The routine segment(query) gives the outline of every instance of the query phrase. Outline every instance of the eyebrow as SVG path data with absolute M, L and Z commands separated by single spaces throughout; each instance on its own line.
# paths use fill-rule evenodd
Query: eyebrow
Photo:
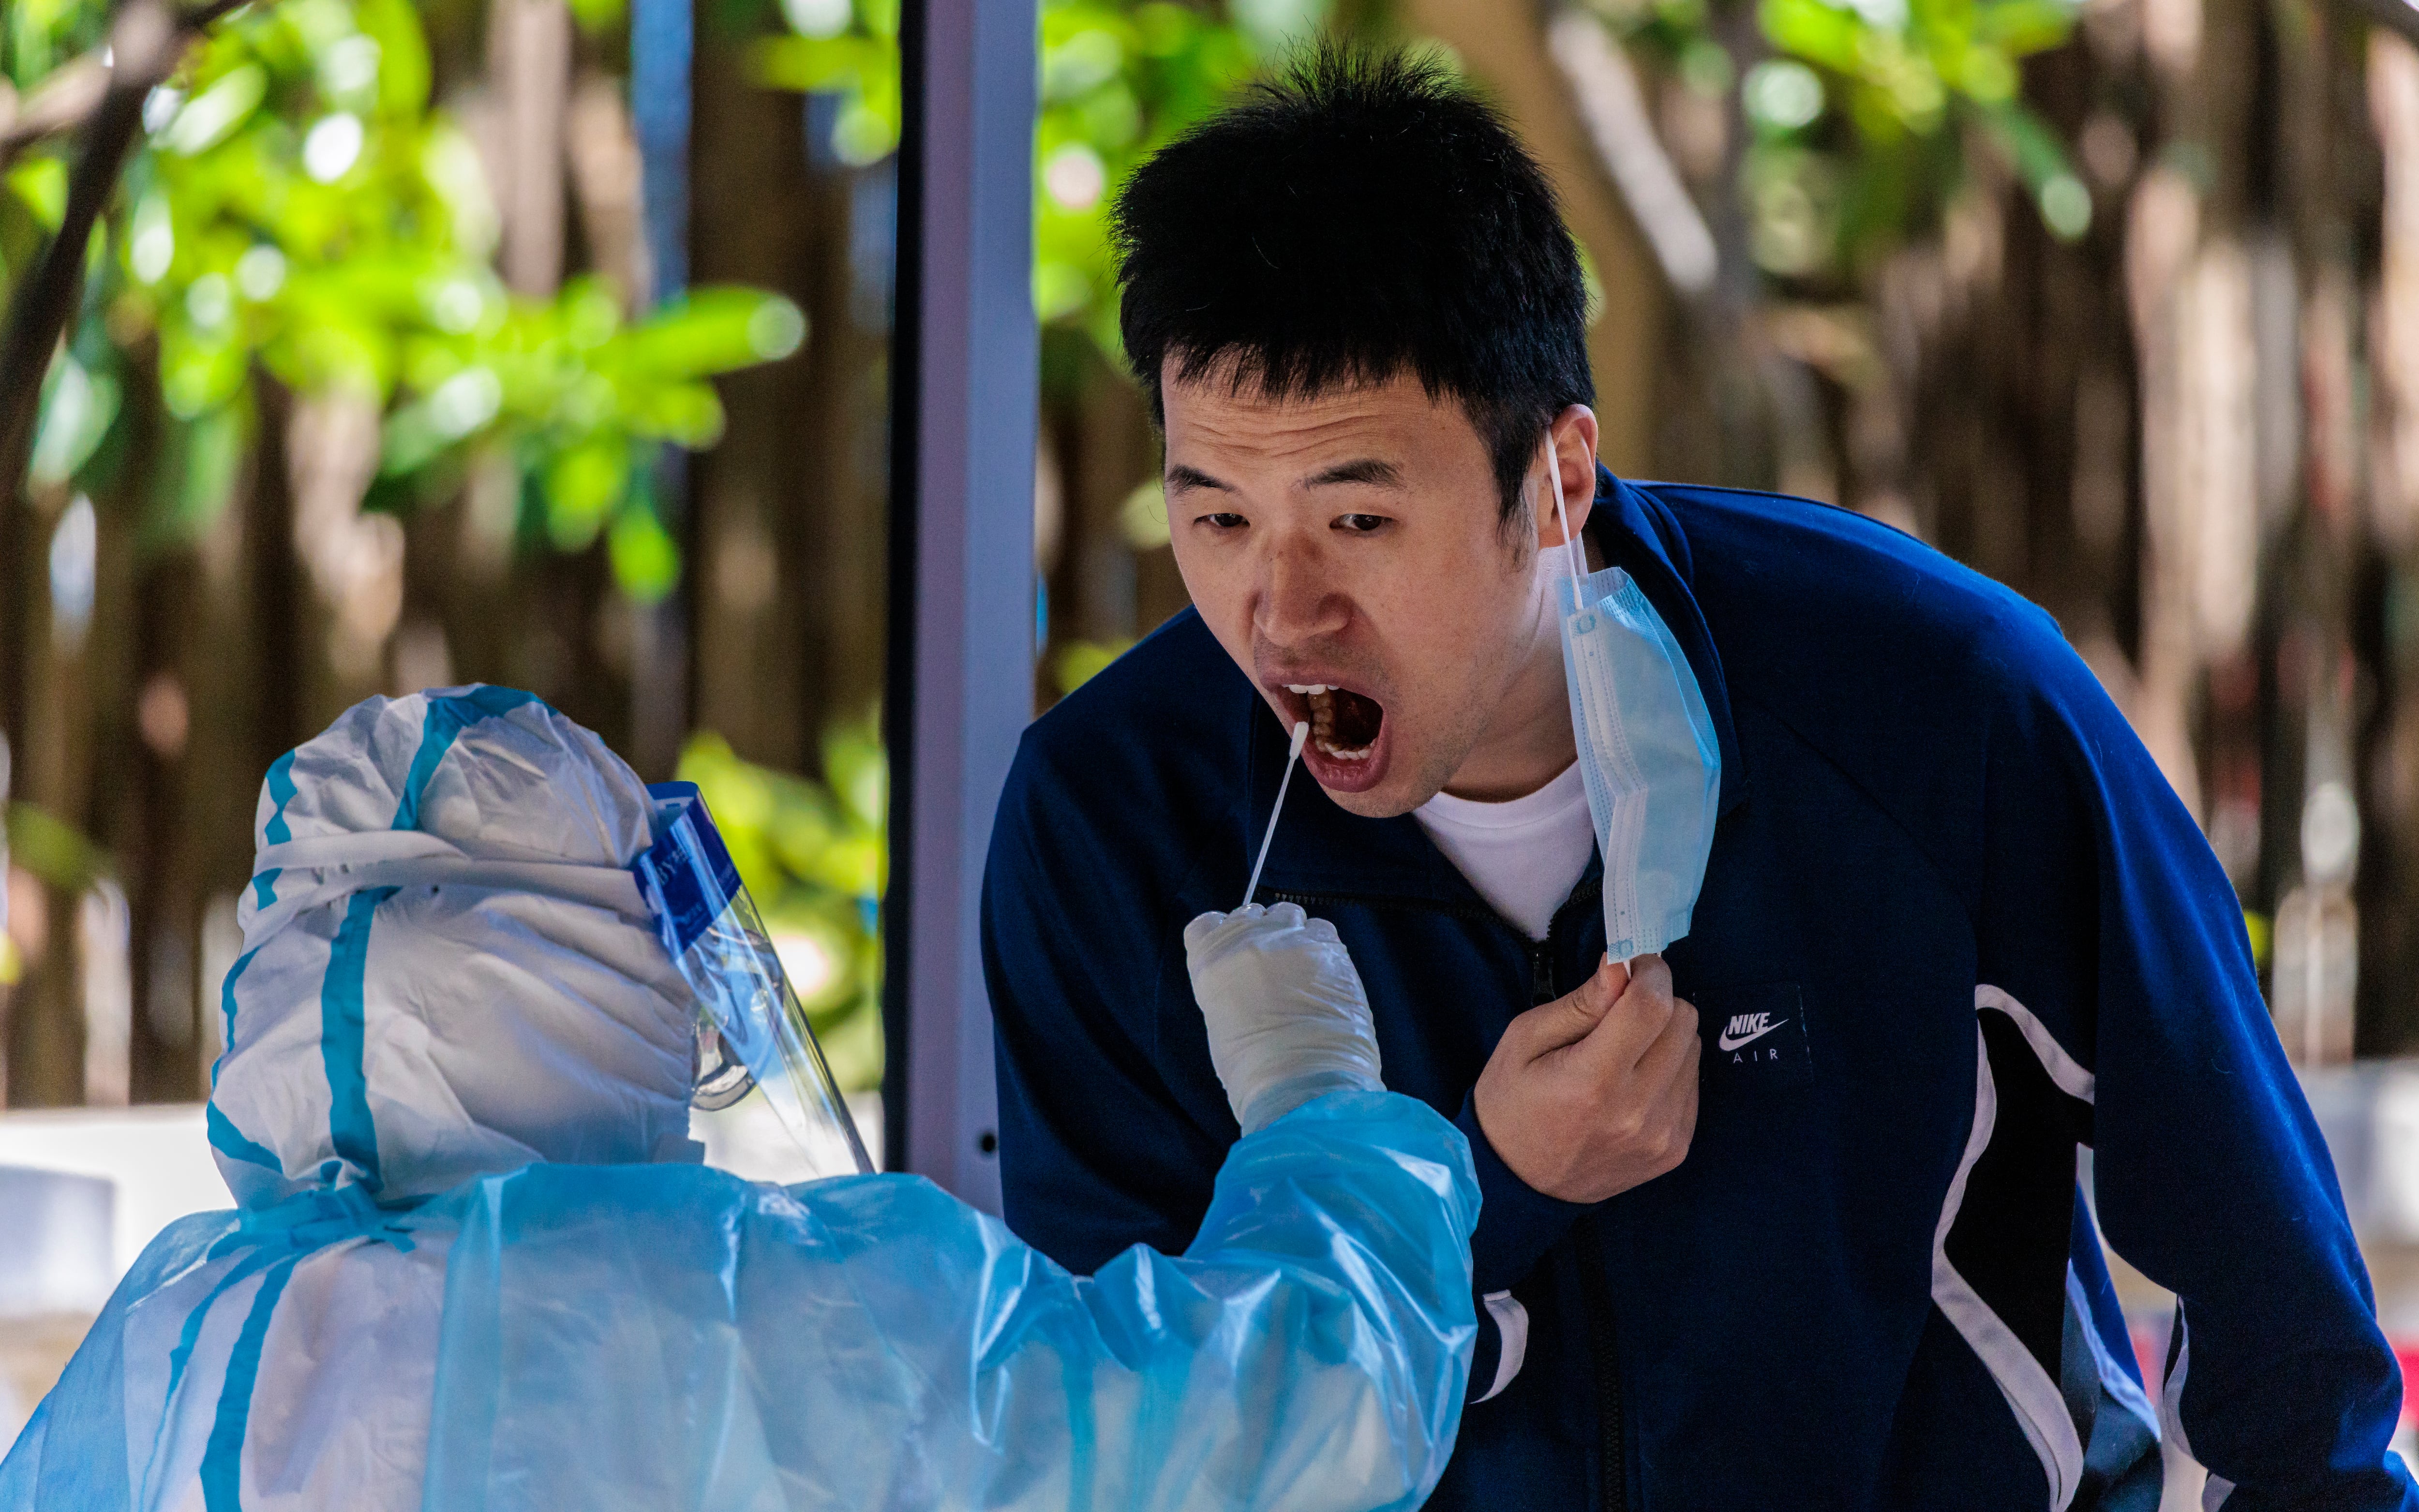
M 1380 459 L 1365 458 L 1345 462 L 1326 468 L 1305 480 L 1304 487 L 1342 484 L 1361 484 L 1399 487 L 1402 483 L 1402 473 L 1394 464 Z
M 1227 484 L 1194 467 L 1180 464 L 1168 466 L 1163 477 L 1163 491 L 1170 496 L 1195 489 L 1207 489 L 1224 492 L 1231 492 Z

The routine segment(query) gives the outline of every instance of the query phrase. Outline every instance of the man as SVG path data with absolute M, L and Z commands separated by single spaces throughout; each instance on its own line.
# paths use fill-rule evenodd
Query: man
M 1217 1019 L 1216 1063 L 1242 1125 L 1197 1243 L 1182 1257 L 1136 1249 L 1075 1278 L 921 1178 L 867 1173 L 778 1189 L 702 1168 L 687 1132 L 692 1092 L 720 1087 L 721 1052 L 700 1063 L 707 1028 L 777 1092 L 782 1021 L 797 1024 L 694 790 L 649 789 L 593 735 L 523 693 L 477 687 L 364 702 L 270 770 L 208 1125 L 239 1210 L 180 1219 L 149 1245 L 0 1468 L 0 1506 L 17 1512 L 575 1508 L 720 1509 L 1413 1509 L 1441 1471 L 1460 1410 L 1473 1329 L 1466 1245 L 1478 1201 L 1465 1143 L 1436 1112 L 1379 1088 L 1368 1003 L 1332 927 L 1284 905 L 1194 920 L 1187 951 Z M 815 1072 L 807 1034 L 790 1066 Z
M 1456 1117 L 1478 1160 L 1484 1205 L 1472 1248 L 1483 1333 L 1457 1453 L 1430 1505 L 1442 1508 L 2155 1507 L 2161 1427 L 2211 1469 L 2209 1507 L 2419 1507 L 2390 1438 L 2400 1389 L 2323 1146 L 2268 1025 L 2234 898 L 2190 817 L 2045 615 L 1910 540 L 1845 512 L 1762 494 L 1619 481 L 1595 467 L 1579 265 L 1543 177 L 1496 117 L 1428 66 L 1326 53 L 1175 144 L 1137 172 L 1119 206 L 1126 348 L 1163 422 L 1169 527 L 1194 604 L 1029 730 L 1002 802 L 986 885 L 986 961 L 997 1020 L 1006 1214 L 1021 1233 L 1078 1270 L 1132 1243 L 1182 1244 L 1232 1135 L 1182 968 L 1182 922 L 1239 897 L 1297 719 L 1316 726 L 1258 894 L 1334 921 L 1370 988 L 1387 1083 Z M 1555 634 L 1563 537 L 1549 465 L 1593 565 L 1626 569 L 1677 639 L 1718 736 L 1719 817 L 1691 931 L 1659 960 L 1601 965 L 1600 884 Z M 2137 1374 L 2101 1253 L 2105 1242 L 2181 1299 L 2155 1414 Z

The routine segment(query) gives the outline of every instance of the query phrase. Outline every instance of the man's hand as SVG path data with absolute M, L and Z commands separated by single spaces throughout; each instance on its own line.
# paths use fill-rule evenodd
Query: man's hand
M 1269 909 L 1250 904 L 1231 913 L 1204 913 L 1184 930 L 1189 971 L 1206 1021 L 1212 1061 L 1243 1132 L 1249 1134 L 1326 1092 L 1344 1089 L 1382 1090 L 1379 1047 L 1363 983 L 1332 922 L 1307 917 L 1298 904 L 1282 903 Z
M 1574 993 L 1522 1014 L 1510 1024 L 1478 1080 L 1473 1097 L 1480 1126 L 1503 1164 L 1533 1189 L 1579 1204 L 1600 1201 L 1673 1169 L 1687 1155 L 1698 1113 L 1700 1045 L 1695 1009 L 1672 995 L 1671 973 L 1659 955 L 1641 956 L 1636 974 L 1610 960 Z

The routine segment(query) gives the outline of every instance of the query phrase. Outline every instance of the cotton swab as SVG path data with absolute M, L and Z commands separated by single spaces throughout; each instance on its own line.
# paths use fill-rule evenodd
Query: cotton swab
M 1310 729 L 1309 722 L 1303 721 L 1296 724 L 1293 729 L 1284 772 L 1258 855 L 1249 878 L 1242 907 L 1250 905 L 1271 848 L 1294 768 L 1304 747 Z

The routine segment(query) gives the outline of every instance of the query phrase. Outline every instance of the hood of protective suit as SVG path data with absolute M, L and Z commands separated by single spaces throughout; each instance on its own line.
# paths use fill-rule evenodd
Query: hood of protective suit
M 695 1012 L 626 867 L 649 845 L 652 804 L 643 784 L 598 738 L 526 693 L 478 685 L 362 702 L 270 769 L 257 809 L 254 873 L 239 909 L 245 948 L 222 989 L 223 1040 L 208 1116 L 214 1156 L 239 1203 L 264 1207 L 302 1190 L 360 1184 L 380 1201 L 417 1197 L 538 1161 L 609 1165 L 686 1157 Z

